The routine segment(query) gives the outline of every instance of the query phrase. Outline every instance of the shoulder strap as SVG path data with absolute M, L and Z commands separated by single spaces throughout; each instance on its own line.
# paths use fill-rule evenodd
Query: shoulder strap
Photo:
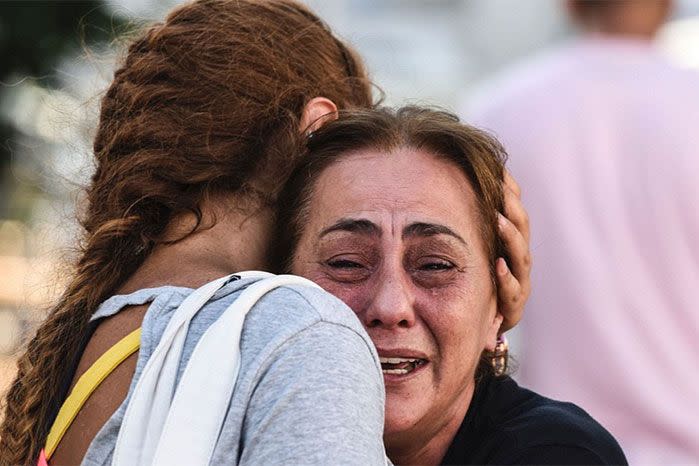
M 195 348 L 177 388 L 157 449 L 153 465 L 185 464 L 194 465 L 210 465 L 224 422 L 237 379 L 240 366 L 240 341 L 246 315 L 265 294 L 279 287 L 294 285 L 301 285 L 321 289 L 318 285 L 306 279 L 291 275 L 277 275 L 260 280 L 246 288 L 241 294 L 207 330 Z M 206 381 L 206 396 L 202 397 L 202 381 Z
M 126 359 L 140 348 L 141 329 L 139 328 L 122 339 L 100 356 L 79 379 L 69 395 L 64 402 L 53 424 L 46 441 L 45 452 L 46 458 L 50 459 L 65 433 L 88 398 L 107 376 Z
M 221 285 L 220 280 L 209 283 L 192 294 L 198 296 L 189 303 L 183 302 L 171 321 L 176 327 L 168 328 L 150 359 L 135 388 L 120 430 L 114 452 L 112 466 L 138 466 L 176 464 L 209 465 L 238 375 L 240 354 L 240 339 L 246 314 L 263 295 L 279 286 L 301 283 L 316 287 L 312 282 L 294 276 L 278 276 L 256 272 L 244 272 L 236 275 L 246 278 L 252 277 L 260 279 L 246 288 L 200 338 L 176 388 L 174 384 L 182 351 L 178 338 L 186 335 L 189 320 Z M 202 383 L 206 383 L 206 396 L 202 396 Z
M 265 278 L 273 275 L 265 272 L 243 272 L 217 279 L 202 286 L 189 295 L 175 311 L 157 345 L 147 362 L 131 394 L 118 435 L 113 455 L 112 466 L 137 466 L 154 464 L 153 459 L 176 389 L 176 380 L 182 354 L 191 319 L 213 296 L 221 288 L 233 279 L 244 278 Z M 176 460 L 175 464 L 187 464 Z
M 185 298 L 173 314 L 158 343 L 149 358 L 130 396 L 117 438 L 112 459 L 112 466 L 136 466 L 153 464 L 154 445 L 158 440 L 176 388 L 175 382 L 191 320 L 216 292 L 234 277 L 230 275 L 210 282 L 197 289 Z

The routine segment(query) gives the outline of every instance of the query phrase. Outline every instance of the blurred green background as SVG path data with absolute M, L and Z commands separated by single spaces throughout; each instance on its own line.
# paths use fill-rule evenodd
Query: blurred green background
M 95 0 L 68 2 L 48 2 L 6 1 L 0 2 L 0 74 L 2 105 L 0 113 L 0 218 L 27 222 L 31 220 L 33 203 L 38 195 L 39 186 L 20 182 L 15 175 L 15 169 L 22 171 L 23 162 L 19 159 L 22 146 L 36 144 L 35 134 L 10 116 L 13 111 L 22 113 L 22 109 L 11 109 L 7 103 L 12 101 L 11 93 L 25 83 L 49 90 L 58 88 L 63 84 L 56 71 L 62 61 L 98 44 L 108 44 L 124 29 L 125 19 L 115 15 L 103 2 Z

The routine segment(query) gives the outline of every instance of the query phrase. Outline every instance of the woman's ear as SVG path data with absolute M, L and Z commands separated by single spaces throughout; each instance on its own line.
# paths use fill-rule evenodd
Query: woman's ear
M 308 102 L 304 108 L 301 118 L 299 131 L 304 132 L 312 132 L 316 130 L 327 121 L 333 120 L 338 118 L 338 110 L 336 104 L 330 99 L 323 97 L 315 97 Z

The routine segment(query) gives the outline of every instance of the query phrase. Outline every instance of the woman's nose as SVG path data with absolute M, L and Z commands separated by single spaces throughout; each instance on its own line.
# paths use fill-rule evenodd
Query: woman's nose
M 410 284 L 407 279 L 399 274 L 385 274 L 381 277 L 368 298 L 368 306 L 364 316 L 364 323 L 367 328 L 392 328 L 396 327 L 407 328 L 413 326 L 415 322 L 414 300 L 410 288 Z

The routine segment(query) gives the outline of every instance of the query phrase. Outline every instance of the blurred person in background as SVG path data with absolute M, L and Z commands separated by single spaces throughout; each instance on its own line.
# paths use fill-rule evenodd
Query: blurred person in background
M 601 421 L 619 440 L 631 464 L 670 464 L 699 462 L 699 437 L 695 431 L 699 416 L 699 372 L 695 369 L 699 335 L 696 289 L 699 284 L 699 182 L 699 74 L 670 66 L 657 52 L 653 39 L 673 8 L 670 0 L 606 1 L 571 1 L 566 2 L 569 14 L 583 31 L 582 38 L 525 64 L 501 78 L 470 102 L 464 111 L 470 121 L 497 134 L 511 155 L 511 170 L 520 183 L 533 226 L 532 251 L 537 265 L 533 272 L 532 295 L 522 333 L 523 354 L 520 370 L 523 382 L 548 396 L 573 400 Z

